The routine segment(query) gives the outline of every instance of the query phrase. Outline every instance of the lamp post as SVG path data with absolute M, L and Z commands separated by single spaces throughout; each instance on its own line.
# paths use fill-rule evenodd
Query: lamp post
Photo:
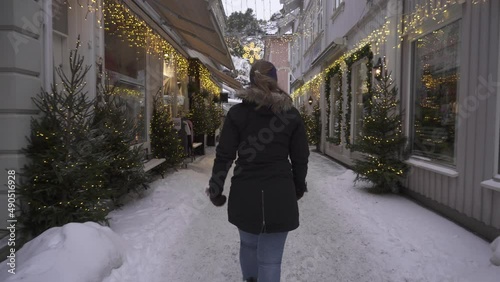
M 373 69 L 375 73 L 375 78 L 378 80 L 380 80 L 384 74 L 385 62 L 385 58 L 379 57 L 376 64 L 373 67 Z

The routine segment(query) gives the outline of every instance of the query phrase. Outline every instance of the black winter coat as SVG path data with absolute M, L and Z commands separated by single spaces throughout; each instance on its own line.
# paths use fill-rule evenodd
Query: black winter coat
M 305 181 L 309 154 L 309 149 L 303 121 L 297 109 L 292 106 L 292 101 L 286 93 L 277 93 L 267 94 L 257 88 L 250 88 L 242 91 L 238 96 L 243 98 L 243 103 L 233 106 L 227 114 L 216 151 L 216 156 L 209 185 L 211 191 L 215 191 L 216 196 L 222 194 L 225 178 L 234 160 L 238 154 L 231 183 L 228 204 L 228 220 L 240 229 L 253 234 L 291 231 L 299 227 L 299 214 L 297 200 L 297 195 L 302 195 L 307 189 Z

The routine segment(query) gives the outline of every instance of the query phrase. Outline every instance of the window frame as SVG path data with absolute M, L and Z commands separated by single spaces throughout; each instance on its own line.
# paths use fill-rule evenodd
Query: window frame
M 344 3 L 346 1 L 342 0 L 334 0 L 333 3 L 333 7 L 334 5 L 333 9 L 334 11 L 341 7 Z
M 492 178 L 481 182 L 481 187 L 495 191 L 500 192 L 500 97 L 500 87 L 497 87 L 497 97 L 495 126 L 496 128 L 495 132 L 494 159 L 494 169 Z M 500 48 L 499 50 L 498 62 L 497 75 L 497 81 L 500 81 Z M 499 39 L 499 45 L 500 43 L 500 37 Z
M 69 34 L 69 2 L 65 0 L 52 0 L 51 7 L 52 11 L 51 15 L 52 21 L 52 30 L 58 34 L 60 35 L 64 35 L 67 37 Z M 56 28 L 56 23 L 60 23 L 58 22 L 56 17 L 57 15 L 54 10 L 57 6 L 58 7 L 63 10 L 62 16 L 66 16 L 65 31 L 59 30 L 57 26 Z
M 142 93 L 141 99 L 143 104 L 138 107 L 142 107 L 141 111 L 143 115 L 143 119 L 142 130 L 138 130 L 140 133 L 139 139 L 129 145 L 132 146 L 138 146 L 146 144 L 149 142 L 149 133 L 148 106 L 149 102 L 148 95 L 148 86 L 147 77 L 148 67 L 149 63 L 147 50 L 143 47 L 143 57 L 144 69 L 140 70 L 144 72 L 143 76 L 142 78 L 138 71 L 137 77 L 133 77 L 126 74 L 121 73 L 116 70 L 108 69 L 105 63 L 105 71 L 115 85 L 119 84 L 126 85 L 139 88 Z M 109 36 L 105 31 L 103 35 L 104 37 L 104 46 L 106 46 L 106 37 Z M 106 47 L 104 47 L 104 58 L 106 62 Z M 115 40 L 118 40 L 118 36 L 112 35 L 115 36 Z M 124 96 L 117 93 L 120 96 L 126 97 L 126 95 Z
M 69 2 L 67 1 L 60 3 L 61 0 L 54 0 L 51 4 L 51 11 L 50 15 L 52 32 L 50 38 L 51 42 L 51 46 L 50 51 L 52 56 L 50 57 L 52 69 L 51 72 L 52 81 L 56 81 L 56 85 L 60 85 L 61 79 L 57 73 L 56 68 L 61 67 L 64 72 L 69 71 L 69 64 L 68 60 L 69 56 L 69 50 L 68 46 L 70 27 L 70 23 L 69 18 L 70 14 L 69 7 Z M 65 21 L 65 30 L 60 30 L 56 25 L 56 11 L 54 10 L 58 7 L 64 11 L 60 14 L 66 19 L 62 19 Z M 56 55 L 56 51 L 60 51 L 60 53 Z M 58 20 L 57 22 L 61 24 L 61 20 Z M 58 62 L 60 58 L 60 63 Z
M 500 186 L 500 87 L 497 87 L 497 93 L 496 98 L 497 96 L 496 119 L 496 124 L 495 141 L 496 139 L 495 145 L 496 143 L 495 150 L 495 160 L 494 169 L 495 167 L 493 179 L 498 182 Z M 497 73 L 497 81 L 500 82 L 500 48 L 499 48 Z M 500 36 L 499 38 L 499 45 L 500 47 Z
M 331 20 L 333 21 L 341 14 L 345 7 L 345 1 L 343 0 L 334 0 L 333 2 L 333 6 Z
M 459 129 L 456 125 L 458 117 L 458 113 L 455 113 L 455 131 L 454 133 L 455 137 L 454 144 L 453 161 L 451 162 L 414 153 L 413 145 L 415 136 L 415 109 L 416 87 L 416 77 L 417 72 L 416 68 L 416 45 L 418 40 L 446 27 L 456 23 L 460 21 L 460 33 L 459 31 L 460 40 L 462 40 L 463 21 L 461 16 L 452 17 L 445 22 L 442 23 L 431 28 L 431 25 L 427 24 L 423 24 L 424 32 L 416 36 L 409 37 L 409 62 L 410 60 L 409 69 L 409 80 L 408 87 L 409 85 L 408 93 L 410 93 L 408 101 L 409 114 L 408 121 L 409 121 L 408 132 L 411 158 L 427 162 L 448 168 L 456 168 L 457 156 L 457 144 L 458 136 L 457 132 Z M 455 101 L 457 105 L 459 104 L 460 90 L 460 81 L 457 81 L 457 88 Z M 458 69 L 457 74 L 460 75 L 461 69 L 461 63 L 459 59 L 458 64 Z M 457 58 L 460 59 L 460 49 L 457 51 Z M 460 41 L 458 48 L 460 48 L 463 41 Z
M 337 123 L 337 117 L 338 113 L 337 111 L 336 102 L 339 101 L 339 95 L 343 95 L 342 89 L 337 90 L 341 83 L 342 77 L 340 73 L 337 73 L 331 77 L 330 82 L 330 103 L 329 124 L 329 136 L 326 137 L 332 138 L 335 137 L 335 131 Z M 341 135 L 341 132 L 338 133 Z
M 317 26 L 318 34 L 319 36 L 323 30 L 323 25 L 324 27 L 323 20 L 323 5 L 322 0 L 318 0 L 318 8 L 317 15 L 316 19 L 318 27 Z
M 368 57 L 363 57 L 358 60 L 352 64 L 350 72 L 351 72 L 351 98 L 352 98 L 351 103 L 351 133 L 350 140 L 351 144 L 355 144 L 358 137 L 357 131 L 362 130 L 362 126 L 363 126 L 362 122 L 358 125 L 358 121 L 356 118 L 358 111 L 358 99 L 360 95 L 361 99 L 361 103 L 363 103 L 363 91 L 358 96 L 357 90 L 360 86 L 361 88 L 364 82 L 366 84 L 368 79 L 366 71 L 362 72 L 363 76 L 359 81 L 357 76 L 354 76 L 355 72 L 355 68 L 360 67 L 359 71 L 361 72 L 362 68 L 366 68 L 366 65 L 368 61 Z M 361 114 L 361 121 L 364 117 L 364 113 L 362 109 Z M 359 87 L 355 87 L 357 82 L 360 82 Z M 358 128 L 358 126 L 361 127 L 361 129 Z

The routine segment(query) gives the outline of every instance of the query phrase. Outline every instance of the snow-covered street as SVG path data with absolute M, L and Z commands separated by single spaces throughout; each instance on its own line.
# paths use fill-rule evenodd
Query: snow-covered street
M 362 189 L 363 182 L 353 186 L 354 173 L 316 153 L 311 153 L 308 180 L 309 191 L 299 203 L 301 215 L 301 226 L 289 235 L 285 249 L 282 271 L 282 281 L 458 281 L 499 281 L 500 267 L 493 266 L 489 260 L 492 252 L 488 243 L 453 223 L 403 197 L 395 195 L 373 195 Z M 185 170 L 181 170 L 155 182 L 145 197 L 129 204 L 111 214 L 111 228 L 128 241 L 127 258 L 122 267 L 113 271 L 104 282 L 211 281 L 241 281 L 238 260 L 238 234 L 236 228 L 227 222 L 226 206 L 219 208 L 214 207 L 203 193 L 209 178 L 214 155 L 212 148 L 206 156 L 199 158 Z
M 489 263 L 493 253 L 490 244 L 453 223 L 401 196 L 395 195 L 375 195 L 367 192 L 362 183 L 353 186 L 354 173 L 323 156 L 313 152 L 310 157 L 309 173 L 307 179 L 310 192 L 300 200 L 301 226 L 289 234 L 285 248 L 282 270 L 282 282 L 330 282 L 426 281 L 439 282 L 500 282 L 500 267 Z M 237 229 L 227 222 L 226 206 L 220 209 L 213 206 L 203 192 L 209 180 L 215 149 L 209 148 L 207 155 L 200 157 L 186 169 L 182 169 L 154 182 L 142 197 L 132 199 L 121 208 L 110 213 L 110 228 L 93 223 L 72 223 L 50 229 L 25 245 L 16 255 L 16 274 L 8 273 L 6 261 L 0 265 L 0 281 L 49 282 L 192 282 L 196 281 L 227 282 L 241 281 L 238 258 L 239 252 L 239 241 Z

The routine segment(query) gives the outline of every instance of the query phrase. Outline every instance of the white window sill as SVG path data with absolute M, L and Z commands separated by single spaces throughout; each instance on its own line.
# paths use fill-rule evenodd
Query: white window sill
M 427 170 L 443 175 L 454 178 L 459 176 L 457 175 L 459 175 L 457 171 L 453 169 L 436 164 L 414 158 L 411 158 L 406 161 L 406 163 L 412 166 Z
M 500 182 L 497 181 L 493 179 L 489 179 L 491 180 L 488 180 L 481 182 L 481 186 L 484 188 L 499 192 L 500 192 Z

